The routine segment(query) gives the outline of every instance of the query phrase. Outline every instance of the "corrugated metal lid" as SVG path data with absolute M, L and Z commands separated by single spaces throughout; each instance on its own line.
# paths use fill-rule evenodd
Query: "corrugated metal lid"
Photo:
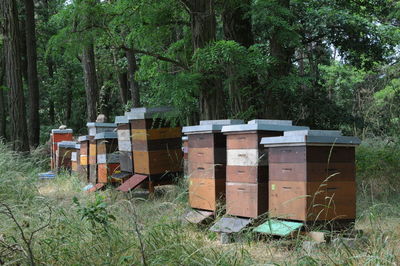
M 281 131 L 304 130 L 308 130 L 309 128 L 310 127 L 300 126 L 281 125 L 279 124 L 271 124 L 257 123 L 259 124 L 254 123 L 254 124 L 231 125 L 224 126 L 221 131 L 222 132 L 226 133 L 231 132 L 254 131 Z
M 103 132 L 101 133 L 97 133 L 95 136 L 95 140 L 104 139 L 117 139 L 118 137 L 118 136 L 117 132 Z
M 259 119 L 255 119 L 247 122 L 249 123 L 247 124 L 262 124 L 277 125 L 292 126 L 292 120 L 277 120 Z
M 205 133 L 220 132 L 223 127 L 227 125 L 231 125 L 242 124 L 245 122 L 242 120 L 214 120 L 215 121 L 223 121 L 226 123 L 220 122 L 214 124 L 210 122 L 213 120 L 206 120 L 211 121 L 201 125 L 191 126 L 187 126 L 182 128 L 182 132 L 186 134 L 203 133 Z
M 115 119 L 115 124 L 128 124 L 129 122 L 128 118 L 125 116 L 116 116 Z

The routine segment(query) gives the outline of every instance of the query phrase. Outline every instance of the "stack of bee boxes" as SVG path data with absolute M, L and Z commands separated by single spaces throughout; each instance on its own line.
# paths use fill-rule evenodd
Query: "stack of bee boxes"
M 226 137 L 221 133 L 221 129 L 224 125 L 241 124 L 243 120 L 210 120 L 208 121 L 200 121 L 200 125 L 196 126 L 183 127 L 183 133 L 188 136 L 188 165 L 189 187 L 189 203 L 192 208 L 211 211 L 216 211 L 218 200 L 224 197 L 225 193 L 226 155 Z
M 62 141 L 72 141 L 73 137 L 72 135 L 73 131 L 72 129 L 52 129 L 50 136 L 51 140 L 51 169 L 54 170 L 56 169 L 56 154 L 58 147 L 58 143 Z
M 80 155 L 80 144 L 75 144 L 75 148 L 71 155 L 71 172 L 77 174 L 80 170 L 80 159 L 79 161 Z
M 61 171 L 59 170 L 64 169 L 70 171 L 71 171 L 71 158 L 72 154 L 75 150 L 76 144 L 76 142 L 70 141 L 62 141 L 57 144 L 57 147 L 58 145 L 56 152 L 56 167 L 57 171 Z
M 78 172 L 80 176 L 82 176 L 88 183 L 89 181 L 89 174 L 90 170 L 89 159 L 89 153 L 90 155 L 89 149 L 89 145 L 90 139 L 93 139 L 93 137 L 87 136 L 79 136 L 78 140 L 80 144 L 80 153 L 78 158 L 80 163 L 80 167 Z
M 126 114 L 130 123 L 134 170 L 135 174 L 148 176 L 150 184 L 149 189 L 153 189 L 153 182 L 158 182 L 170 180 L 175 177 L 177 173 L 181 172 L 182 155 L 181 144 L 181 127 L 170 127 L 165 120 L 158 118 L 161 115 L 173 110 L 167 107 L 159 107 L 155 108 L 136 108 Z
M 134 167 L 133 166 L 133 157 L 132 152 L 131 133 L 129 121 L 126 116 L 117 116 L 115 119 L 115 124 L 117 125 L 118 145 L 119 153 L 120 169 L 123 175 L 124 174 L 132 175 Z
M 99 133 L 95 135 L 96 144 L 97 148 L 97 170 L 98 174 L 97 178 L 97 182 L 105 184 L 111 181 L 109 178 L 115 171 L 119 170 L 119 166 L 118 141 L 118 137 L 116 132 L 102 132 L 104 133 Z
M 108 132 L 112 132 L 116 129 L 116 125 L 113 123 L 103 123 L 91 122 L 87 124 L 89 135 L 89 182 L 93 184 L 97 184 L 97 175 L 98 177 L 97 168 L 97 142 L 95 139 L 95 135 L 99 133 Z
M 263 137 L 278 136 L 282 136 L 284 131 L 290 130 L 309 129 L 306 127 L 300 127 L 292 126 L 292 121 L 282 120 L 252 120 L 247 123 L 249 124 L 224 126 L 222 129 L 223 134 L 226 135 L 227 156 L 226 183 L 226 204 L 227 214 L 240 217 L 255 218 L 267 212 L 268 210 L 268 150 L 263 147 L 260 142 Z
M 354 221 L 356 214 L 355 154 L 355 146 L 360 144 L 360 140 L 355 137 L 348 137 L 342 136 L 340 131 L 303 130 L 287 132 L 281 137 L 263 138 L 261 143 L 269 149 L 269 192 L 270 196 L 269 207 L 271 216 L 284 219 L 300 221 L 307 223 L 313 222 L 324 222 L 333 220 L 346 223 Z

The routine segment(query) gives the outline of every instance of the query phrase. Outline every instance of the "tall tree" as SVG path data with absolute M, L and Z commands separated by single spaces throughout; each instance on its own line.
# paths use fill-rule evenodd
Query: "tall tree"
M 98 87 L 96 69 L 95 58 L 94 47 L 93 43 L 88 43 L 83 49 L 82 58 L 82 62 L 84 73 L 85 86 L 87 103 L 87 121 L 95 121 L 97 116 L 97 109 L 98 91 Z
M 0 139 L 6 139 L 6 105 L 4 92 L 3 87 L 5 84 L 5 70 L 6 72 L 3 53 L 3 49 L 1 49 L 0 62 Z
M 130 91 L 131 93 L 132 107 L 136 108 L 141 106 L 140 103 L 140 96 L 139 85 L 137 81 L 135 79 L 135 75 L 138 69 L 138 68 L 134 51 L 130 49 L 127 49 L 126 54 L 128 65 L 128 75 Z
M 2 28 L 4 40 L 4 49 L 6 66 L 6 85 L 10 88 L 9 97 L 11 128 L 13 139 L 13 149 L 19 151 L 29 151 L 29 142 L 27 132 L 27 125 L 25 115 L 25 107 L 23 89 L 21 67 L 21 61 L 18 16 L 15 0 L 2 0 L 0 5 L 3 19 L 3 23 Z
M 27 67 L 28 84 L 29 92 L 29 135 L 30 145 L 34 147 L 39 146 L 40 130 L 39 102 L 39 87 L 37 67 L 36 35 L 35 19 L 34 14 L 34 4 L 33 0 L 25 0 L 25 21 L 26 45 Z

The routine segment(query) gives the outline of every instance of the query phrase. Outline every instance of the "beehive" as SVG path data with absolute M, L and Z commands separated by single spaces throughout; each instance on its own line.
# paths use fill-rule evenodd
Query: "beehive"
M 267 212 L 268 210 L 268 151 L 260 142 L 263 137 L 278 136 L 282 136 L 284 131 L 289 130 L 309 129 L 305 127 L 292 126 L 292 121 L 284 120 L 257 120 L 248 121 L 248 124 L 239 125 L 225 126 L 222 129 L 223 134 L 226 135 L 227 143 L 226 194 L 226 202 L 227 214 L 243 217 L 254 218 Z
M 71 154 L 71 172 L 74 173 L 78 173 L 80 169 L 80 144 L 76 144 L 75 147 L 74 151 Z
M 95 185 L 98 181 L 97 176 L 98 178 L 97 156 L 97 142 L 94 138 L 96 134 L 108 132 L 112 132 L 116 129 L 116 125 L 113 123 L 108 123 L 89 122 L 87 125 L 90 139 L 89 140 L 89 157 L 88 155 L 89 161 L 89 182 Z
M 70 171 L 71 171 L 71 158 L 72 154 L 75 150 L 76 142 L 70 141 L 62 141 L 57 144 L 57 147 L 58 145 L 56 152 L 56 167 L 57 171 L 61 171 L 59 170 L 64 169 Z
M 271 216 L 286 219 L 306 222 L 327 221 L 335 220 L 350 221 L 354 220 L 356 216 L 356 193 L 355 170 L 355 146 L 361 143 L 357 137 L 348 137 L 342 136 L 340 131 L 327 131 L 305 130 L 299 131 L 285 132 L 284 136 L 280 137 L 264 138 L 261 143 L 269 148 L 269 208 Z
M 72 129 L 52 129 L 50 136 L 51 140 L 51 168 L 52 170 L 56 169 L 56 152 L 58 148 L 58 143 L 62 141 L 72 141 L 73 137 L 72 135 L 73 131 Z
M 78 174 L 84 178 L 88 183 L 89 181 L 89 174 L 90 170 L 89 157 L 90 152 L 89 145 L 90 140 L 94 138 L 95 137 L 87 136 L 80 136 L 78 139 L 80 146 L 79 162 L 80 166 L 78 172 Z
M 96 134 L 95 138 L 97 147 L 97 173 L 98 171 L 97 182 L 100 183 L 108 183 L 112 180 L 109 178 L 115 171 L 119 171 L 119 165 L 118 142 L 118 137 L 116 132 L 105 132 Z
M 126 114 L 130 123 L 131 133 L 131 138 L 133 157 L 134 172 L 138 174 L 148 175 L 151 181 L 166 177 L 166 175 L 172 175 L 181 171 L 182 156 L 181 143 L 181 127 L 170 127 L 166 121 L 157 117 L 173 109 L 165 107 L 158 107 L 156 108 L 136 108 Z
M 241 120 L 209 120 L 205 121 L 200 121 L 200 125 L 196 126 L 183 127 L 183 133 L 188 136 L 188 174 L 189 180 L 189 203 L 192 208 L 214 211 L 216 210 L 218 201 L 223 199 L 225 194 L 226 160 L 226 138 L 221 132 L 222 127 L 225 125 L 239 124 L 244 122 Z
M 115 124 L 117 124 L 118 145 L 119 155 L 120 168 L 121 172 L 133 173 L 133 156 L 132 152 L 131 133 L 129 121 L 126 116 L 117 116 L 115 119 Z

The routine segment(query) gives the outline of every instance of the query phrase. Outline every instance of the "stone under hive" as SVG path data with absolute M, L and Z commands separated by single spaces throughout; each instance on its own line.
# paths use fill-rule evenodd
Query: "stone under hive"
M 96 134 L 101 133 L 108 132 L 112 132 L 116 129 L 116 125 L 113 123 L 107 123 L 89 122 L 87 124 L 89 135 L 89 182 L 93 184 L 97 184 L 97 175 L 98 177 L 97 168 L 97 142 L 94 138 Z
M 353 222 L 356 216 L 356 193 L 355 170 L 355 146 L 360 144 L 359 138 L 342 136 L 341 131 L 303 130 L 287 132 L 281 137 L 263 138 L 261 143 L 269 149 L 269 202 L 270 216 L 283 219 L 301 221 L 306 223 L 332 220 L 344 222 Z
M 97 183 L 104 183 L 102 184 L 108 183 L 112 181 L 111 176 L 113 174 L 117 171 L 119 171 L 119 167 L 120 165 L 119 161 L 118 144 L 118 137 L 116 132 L 102 132 L 104 133 L 99 133 L 95 135 L 96 144 L 97 152 L 96 151 L 97 157 Z
M 263 137 L 282 136 L 284 131 L 304 129 L 309 129 L 306 127 L 292 126 L 292 121 L 284 120 L 258 120 L 249 121 L 248 124 L 224 126 L 221 131 L 226 137 L 227 155 L 226 178 L 226 213 L 230 215 L 251 218 L 255 218 L 267 212 L 268 210 L 268 149 L 259 143 Z
M 226 156 L 226 138 L 221 132 L 223 125 L 242 124 L 243 120 L 208 120 L 206 121 L 200 121 L 200 125 L 184 127 L 182 132 L 188 136 L 188 166 L 189 188 L 189 203 L 192 208 L 211 211 L 215 211 L 218 205 L 218 201 L 224 198 L 225 192 Z
M 71 129 L 52 129 L 50 136 L 51 140 L 51 169 L 54 170 L 56 169 L 56 154 L 58 147 L 58 143 L 62 141 L 72 141 L 73 139 L 73 130 Z
M 62 141 L 57 144 L 58 147 L 56 153 L 56 168 L 58 172 L 62 169 L 66 170 L 71 171 L 71 158 L 72 154 L 75 150 L 76 142 L 70 141 Z

